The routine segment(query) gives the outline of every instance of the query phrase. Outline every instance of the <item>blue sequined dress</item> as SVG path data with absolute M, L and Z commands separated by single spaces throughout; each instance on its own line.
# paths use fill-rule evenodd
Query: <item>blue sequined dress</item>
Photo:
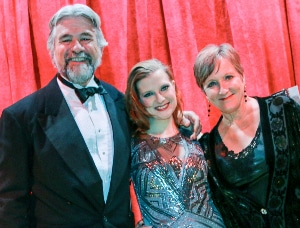
M 154 227 L 178 227 L 182 228 L 187 227 L 225 227 L 223 221 L 219 212 L 214 205 L 210 195 L 210 191 L 207 180 L 207 166 L 202 149 L 197 142 L 193 141 L 179 133 L 171 138 L 159 138 L 148 135 L 132 139 L 132 178 L 137 195 L 143 217 L 146 225 L 151 225 Z

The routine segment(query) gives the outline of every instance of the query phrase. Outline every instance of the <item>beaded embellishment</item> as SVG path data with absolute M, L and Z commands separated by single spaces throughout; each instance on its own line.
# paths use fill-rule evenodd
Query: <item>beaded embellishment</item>
M 244 158 L 247 157 L 251 152 L 252 154 L 257 146 L 258 141 L 260 134 L 260 128 L 259 126 L 254 137 L 251 142 L 248 146 L 238 153 L 234 153 L 234 151 L 230 150 L 228 151 L 227 156 L 236 159 Z M 227 148 L 226 145 L 225 147 Z
M 254 151 L 257 146 L 261 132 L 261 130 L 260 125 L 257 129 L 254 137 L 248 146 L 242 150 L 238 153 L 234 153 L 234 151 L 230 150 L 228 150 L 227 146 L 223 143 L 222 139 L 218 131 L 216 131 L 217 143 L 217 144 L 221 143 L 222 145 L 222 150 L 225 156 L 226 156 L 233 159 L 242 159 L 248 157 L 249 154 L 253 154 Z

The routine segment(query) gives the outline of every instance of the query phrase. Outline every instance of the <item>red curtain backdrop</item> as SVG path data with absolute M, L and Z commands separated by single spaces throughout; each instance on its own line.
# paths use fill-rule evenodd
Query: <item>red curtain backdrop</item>
M 196 85 L 193 73 L 193 63 L 198 52 L 207 44 L 229 42 L 239 51 L 244 66 L 247 86 L 247 94 L 251 96 L 264 96 L 292 86 L 300 84 L 300 30 L 299 26 L 300 16 L 300 0 L 274 0 L 270 1 L 254 0 L 143 0 L 92 0 L 88 1 L 78 0 L 1 0 L 0 16 L 1 20 L 0 38 L 1 57 L 0 68 L 1 72 L 0 79 L 0 112 L 6 107 L 27 95 L 46 85 L 56 72 L 46 48 L 47 39 L 49 32 L 48 23 L 52 15 L 61 7 L 67 4 L 82 3 L 91 7 L 100 15 L 104 34 L 109 44 L 105 49 L 102 64 L 95 74 L 100 78 L 112 84 L 124 92 L 128 73 L 133 65 L 139 61 L 151 58 L 157 58 L 172 67 L 178 85 L 183 95 L 186 110 L 193 110 L 200 116 L 204 131 L 209 131 L 219 114 L 214 108 L 211 118 L 207 118 L 207 105 L 205 96 Z

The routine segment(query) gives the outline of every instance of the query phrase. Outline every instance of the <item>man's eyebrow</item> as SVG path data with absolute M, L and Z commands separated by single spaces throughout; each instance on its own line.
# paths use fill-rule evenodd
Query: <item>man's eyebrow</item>
M 59 37 L 59 40 L 66 38 L 73 37 L 69 34 L 63 34 L 63 35 Z
M 68 34 L 64 34 L 62 35 L 57 39 L 61 40 L 61 39 L 73 37 L 72 35 Z M 88 36 L 92 37 L 93 35 L 91 33 L 87 32 L 84 32 L 79 35 L 81 36 Z
M 84 32 L 79 35 L 83 36 L 92 36 L 92 34 L 88 32 Z

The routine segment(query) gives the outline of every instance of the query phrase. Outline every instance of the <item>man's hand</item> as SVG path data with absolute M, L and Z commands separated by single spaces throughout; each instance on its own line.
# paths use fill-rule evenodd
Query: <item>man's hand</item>
M 190 139 L 197 139 L 197 137 L 200 133 L 202 129 L 202 125 L 201 125 L 199 116 L 194 112 L 192 111 L 183 111 L 183 118 L 181 122 L 181 126 L 182 125 L 185 127 L 190 129 L 193 133 L 190 137 Z

